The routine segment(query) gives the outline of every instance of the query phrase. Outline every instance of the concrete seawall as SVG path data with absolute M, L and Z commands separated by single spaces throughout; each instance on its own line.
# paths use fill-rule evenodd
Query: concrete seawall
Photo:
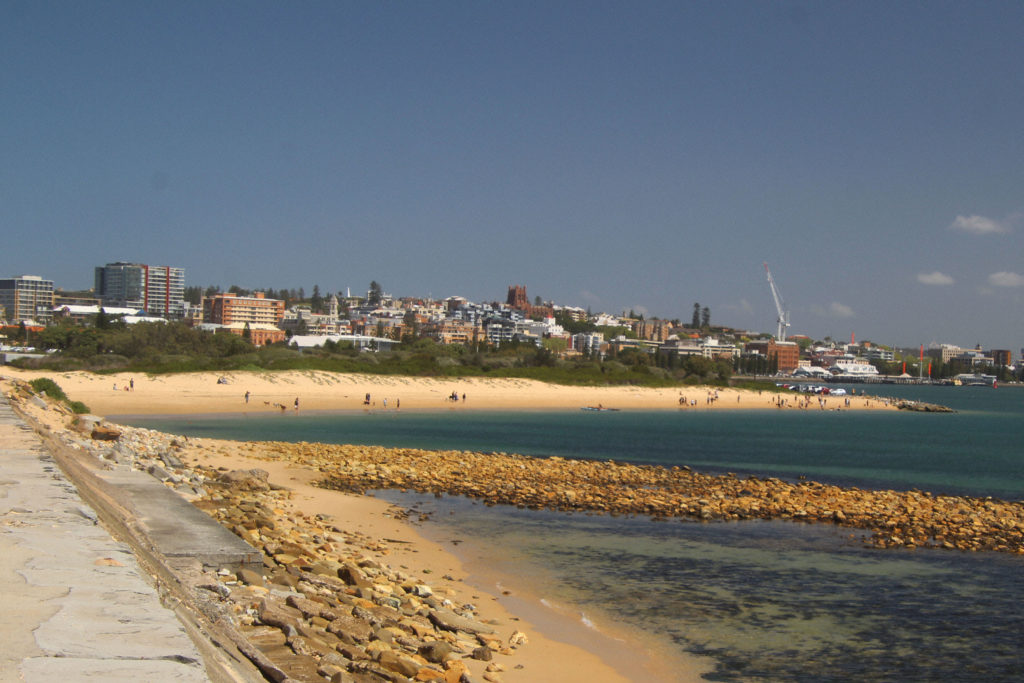
M 0 671 L 1 680 L 51 681 L 93 678 L 106 681 L 209 681 L 200 652 L 173 611 L 163 608 L 154 585 L 140 568 L 128 545 L 116 540 L 99 523 L 97 514 L 83 501 L 73 483 L 64 475 L 40 438 L 12 411 L 6 399 L 0 396 L 0 602 L 6 611 L 0 623 L 0 642 L 4 642 Z

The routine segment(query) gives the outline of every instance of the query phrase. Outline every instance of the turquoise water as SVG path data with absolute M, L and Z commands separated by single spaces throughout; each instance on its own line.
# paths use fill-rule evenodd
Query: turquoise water
M 956 414 L 928 414 L 904 412 L 780 411 L 546 412 L 510 413 L 472 412 L 407 413 L 395 412 L 305 413 L 301 414 L 256 412 L 240 417 L 193 416 L 127 419 L 122 421 L 178 433 L 224 438 L 366 444 L 406 447 L 514 452 L 531 455 L 607 459 L 669 465 L 687 465 L 704 471 L 741 473 L 794 478 L 798 476 L 835 483 L 1024 499 L 1024 452 L 1018 435 L 1024 412 L 1024 388 L 924 387 L 882 387 L 870 389 L 878 395 L 885 391 L 954 407 Z
M 499 572 L 551 600 L 575 606 L 598 623 L 623 623 L 686 653 L 709 655 L 716 665 L 708 680 L 805 681 L 1018 681 L 1024 679 L 1024 656 L 1019 638 L 1024 629 L 1024 559 L 1015 556 L 924 551 L 882 551 L 864 547 L 850 530 L 783 522 L 701 523 L 543 512 L 484 506 L 463 499 L 426 497 L 390 492 L 381 496 L 431 514 L 430 534 L 464 540 L 461 551 L 476 553 Z M 898 395 L 951 406 L 957 414 L 825 412 L 493 413 L 251 415 L 246 417 L 122 420 L 173 432 L 226 438 L 299 440 L 509 452 L 686 465 L 705 470 L 815 479 L 850 484 L 995 496 L 1016 500 L 1024 498 L 1024 448 L 1016 445 L 1024 410 L 1024 388 L 871 387 L 871 393 Z

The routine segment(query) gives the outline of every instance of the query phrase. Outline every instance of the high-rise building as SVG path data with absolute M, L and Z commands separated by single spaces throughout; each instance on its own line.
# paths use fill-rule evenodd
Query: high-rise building
M 45 324 L 51 322 L 54 303 L 54 284 L 52 280 L 45 280 L 38 276 L 30 275 L 23 275 L 15 278 L 0 279 L 0 308 L 5 309 L 8 323 L 28 322 L 33 321 Z
M 184 314 L 184 295 L 185 277 L 183 268 L 164 266 L 151 266 L 144 264 L 118 262 L 95 268 L 95 292 L 105 305 L 144 309 L 148 314 L 179 318 Z

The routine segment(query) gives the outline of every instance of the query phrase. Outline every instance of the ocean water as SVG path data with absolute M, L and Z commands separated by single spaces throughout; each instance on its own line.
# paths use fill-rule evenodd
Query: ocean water
M 460 541 L 451 548 L 552 603 L 571 605 L 588 624 L 625 626 L 674 651 L 708 656 L 713 664 L 708 681 L 1024 681 L 1024 558 L 1000 554 L 968 554 L 923 550 L 885 551 L 864 547 L 854 530 L 787 522 L 704 523 L 531 511 L 487 506 L 459 498 L 380 492 L 383 497 L 431 515 L 424 530 L 435 538 Z M 706 471 L 811 479 L 852 485 L 1024 499 L 1024 450 L 1019 444 L 1024 388 L 882 387 L 868 391 L 946 404 L 959 412 L 952 414 L 797 411 L 613 413 L 370 413 L 126 419 L 122 421 L 183 434 L 226 438 L 320 441 L 581 457 L 689 466 Z

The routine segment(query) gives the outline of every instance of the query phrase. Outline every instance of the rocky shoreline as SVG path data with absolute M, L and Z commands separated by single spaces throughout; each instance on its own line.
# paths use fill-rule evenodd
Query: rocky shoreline
M 262 552 L 262 569 L 191 568 L 175 577 L 189 592 L 184 602 L 209 625 L 215 625 L 267 680 L 348 683 L 434 681 L 447 683 L 502 682 L 502 672 L 521 668 L 512 657 L 528 640 L 522 631 L 482 617 L 474 604 L 451 602 L 456 592 L 444 585 L 433 586 L 413 576 L 413 570 L 388 566 L 387 558 L 395 541 L 370 537 L 322 514 L 313 516 L 297 511 L 290 490 L 268 483 L 268 473 L 260 469 L 231 470 L 186 465 L 187 458 L 204 454 L 202 444 L 151 430 L 107 424 L 92 416 L 73 416 L 64 406 L 32 394 L 28 386 L 19 386 L 8 398 L 40 431 L 97 468 L 144 470 Z M 59 414 L 67 428 L 53 428 L 53 420 L 32 419 L 43 412 Z M 444 584 L 452 584 L 454 577 L 437 577 Z M 403 517 L 406 511 L 394 508 L 394 516 Z M 164 570 L 180 571 L 167 561 Z
M 615 462 L 537 458 L 511 454 L 421 450 L 306 443 L 260 442 L 246 444 L 247 453 L 255 458 L 284 459 L 317 469 L 325 476 L 319 485 L 343 491 L 361 493 L 376 489 L 413 490 L 421 493 L 461 495 L 492 504 L 512 505 L 525 508 L 641 515 L 658 519 L 679 518 L 702 521 L 758 519 L 826 523 L 866 531 L 863 542 L 879 548 L 935 548 L 1024 554 L 1024 503 L 987 498 L 936 495 L 920 491 L 870 490 L 821 484 L 813 481 L 788 482 L 781 479 L 700 474 L 685 467 L 668 468 Z

